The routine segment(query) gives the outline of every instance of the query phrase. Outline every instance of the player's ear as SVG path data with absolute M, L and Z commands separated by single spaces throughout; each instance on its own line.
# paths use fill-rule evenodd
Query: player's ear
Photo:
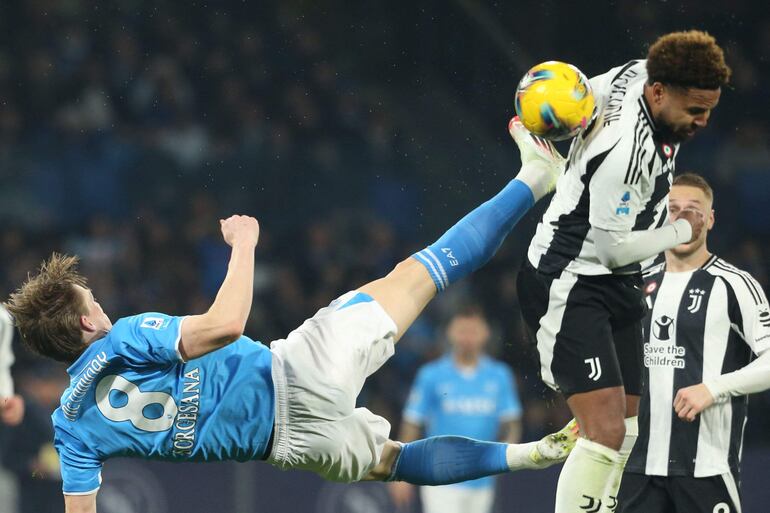
M 715 223 L 715 213 L 714 209 L 711 209 L 708 219 L 707 224 L 707 229 L 710 230 L 712 229 Z
M 79 319 L 80 326 L 81 330 L 86 332 L 91 333 L 96 331 L 96 327 L 86 315 L 81 315 Z
M 665 98 L 666 92 L 667 94 L 666 86 L 660 82 L 655 82 L 651 85 L 653 101 L 657 105 L 661 105 Z

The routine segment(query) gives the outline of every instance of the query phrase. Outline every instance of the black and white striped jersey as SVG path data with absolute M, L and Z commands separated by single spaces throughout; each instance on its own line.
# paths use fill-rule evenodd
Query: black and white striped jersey
M 643 94 L 644 85 L 647 81 L 646 60 L 635 60 L 590 80 L 597 102 L 598 112 L 587 129 L 572 142 L 565 171 L 558 180 L 555 194 L 537 229 L 529 248 L 528 257 L 533 266 L 543 273 L 558 274 L 565 269 L 576 274 L 595 275 L 638 272 L 653 261 L 631 265 L 613 271 L 602 265 L 597 256 L 592 232 L 594 227 L 610 231 L 648 230 L 662 226 L 667 220 L 667 197 L 671 184 L 678 144 L 669 144 L 662 140 Z
M 765 294 L 757 282 L 747 273 L 713 255 L 703 267 L 689 272 L 666 272 L 664 263 L 652 268 L 645 275 L 645 292 L 650 310 L 645 322 L 644 367 L 644 386 L 639 415 L 639 435 L 626 468 L 630 472 L 664 476 L 668 475 L 702 477 L 738 472 L 747 407 L 747 396 L 730 397 L 705 410 L 692 423 L 679 419 L 673 408 L 673 401 L 679 389 L 706 381 L 744 367 L 757 355 L 770 349 L 770 312 Z

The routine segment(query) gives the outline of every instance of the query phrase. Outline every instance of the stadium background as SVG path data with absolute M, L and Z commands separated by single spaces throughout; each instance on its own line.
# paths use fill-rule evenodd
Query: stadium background
M 262 225 L 254 308 L 246 333 L 265 342 L 282 336 L 339 293 L 386 272 L 395 262 L 432 239 L 465 212 L 497 191 L 519 169 L 518 152 L 506 133 L 515 83 L 528 66 L 546 59 L 566 60 L 591 76 L 645 54 L 647 44 L 666 31 L 696 27 L 710 31 L 724 47 L 735 75 L 706 131 L 681 149 L 677 168 L 705 174 L 715 186 L 717 225 L 710 242 L 713 251 L 753 274 L 767 290 L 770 262 L 767 236 L 770 231 L 770 147 L 768 143 L 770 19 L 761 1 L 472 2 L 468 0 L 365 2 L 177 2 L 25 0 L 0 5 L 0 293 L 3 299 L 52 249 L 79 254 L 95 294 L 112 318 L 150 309 L 176 314 L 201 312 L 208 306 L 224 273 L 228 251 L 219 236 L 217 218 L 235 212 L 255 215 Z M 127 460 L 107 464 L 100 512 L 392 512 L 382 484 L 326 485 L 312 475 L 280 472 L 262 464 L 171 465 Z M 562 402 L 542 388 L 524 342 L 515 287 L 515 274 L 541 209 L 529 214 L 488 267 L 438 300 L 399 345 L 397 354 L 367 385 L 360 401 L 398 425 L 402 405 L 417 366 L 442 352 L 441 327 L 448 312 L 469 298 L 485 307 L 497 330 L 492 351 L 516 369 L 525 408 L 525 439 L 540 437 L 569 418 Z M 21 429 L 0 428 L 0 461 L 6 470 L 0 492 L 0 512 L 13 512 L 15 495 L 39 502 L 30 512 L 63 510 L 55 472 L 46 471 L 49 415 L 67 379 L 61 367 L 32 357 L 17 345 L 16 383 L 27 402 L 27 417 Z M 744 493 L 747 513 L 766 511 L 770 492 L 760 481 L 770 457 L 770 393 L 753 396 L 745 449 Z M 498 512 L 551 512 L 556 471 L 505 476 L 499 482 Z

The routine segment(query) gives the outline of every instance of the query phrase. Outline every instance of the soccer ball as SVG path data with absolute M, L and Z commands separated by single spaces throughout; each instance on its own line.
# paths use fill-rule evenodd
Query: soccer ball
M 523 125 L 533 134 L 555 141 L 564 140 L 574 136 L 587 125 L 594 113 L 595 101 L 588 79 L 576 66 L 557 61 L 548 61 L 532 67 L 520 81 L 517 88 L 515 100 L 515 109 Z

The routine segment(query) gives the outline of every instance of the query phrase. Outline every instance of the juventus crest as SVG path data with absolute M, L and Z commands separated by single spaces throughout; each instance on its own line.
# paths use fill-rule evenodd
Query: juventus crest
M 705 292 L 706 291 L 695 287 L 695 289 L 689 289 L 689 297 L 691 302 L 686 309 L 691 313 L 696 313 L 700 310 Z
M 599 357 L 592 357 L 594 358 L 585 359 L 584 362 L 590 366 L 589 378 L 594 381 L 598 381 L 602 375 L 602 370 L 601 363 Z

